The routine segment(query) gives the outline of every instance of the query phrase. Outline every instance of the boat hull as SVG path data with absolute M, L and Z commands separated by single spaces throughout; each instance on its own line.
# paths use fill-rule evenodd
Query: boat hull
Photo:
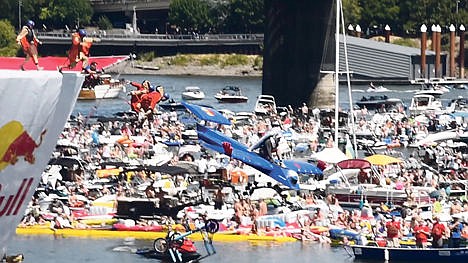
M 141 255 L 147 258 L 151 258 L 155 259 L 164 260 L 170 262 L 172 261 L 172 258 L 169 252 L 161 253 L 154 250 L 146 249 L 140 249 L 136 251 L 136 255 L 137 254 Z M 199 253 L 195 252 L 183 252 L 185 253 L 181 253 L 182 261 L 183 262 L 187 262 L 193 260 L 199 259 L 201 256 Z
M 84 88 L 81 89 L 78 98 L 80 100 L 85 100 L 104 99 L 108 99 L 117 98 L 122 90 L 123 90 L 123 85 L 120 85 L 116 87 L 111 87 L 108 85 L 99 85 L 94 87 L 94 89 L 90 89 Z
M 423 262 L 468 262 L 468 248 L 442 248 L 438 249 L 432 248 L 423 249 L 409 248 L 391 248 L 383 247 L 361 246 L 354 245 L 356 246 L 351 246 L 354 255 L 356 259 L 370 259 L 377 260 L 396 261 L 403 260 L 406 262 L 412 261 Z
M 223 96 L 215 96 L 215 98 L 219 101 L 217 102 L 224 103 L 244 103 L 248 101 L 248 99 L 247 97 Z

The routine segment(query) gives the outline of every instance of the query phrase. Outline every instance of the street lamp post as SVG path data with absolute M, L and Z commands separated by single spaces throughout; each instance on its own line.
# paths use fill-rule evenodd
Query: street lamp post
M 427 36 L 427 26 L 424 24 L 423 24 L 420 29 L 421 33 L 421 63 L 420 67 L 421 67 L 420 71 L 421 77 L 425 78 L 426 76 L 426 54 Z
M 361 36 L 362 29 L 361 28 L 359 24 L 357 25 L 356 25 L 355 29 L 356 33 L 356 37 L 360 38 Z
M 452 23 L 449 27 L 450 33 L 450 62 L 449 66 L 450 72 L 450 77 L 454 77 L 455 75 L 455 31 L 456 29 L 454 25 Z
M 436 78 L 441 76 L 440 68 L 441 62 L 441 27 L 438 23 L 438 25 L 436 25 L 436 38 L 435 49 L 436 53 L 435 62 L 435 76 Z
M 459 71 L 460 69 L 459 77 L 461 78 L 465 78 L 464 74 L 464 64 L 465 56 L 464 52 L 465 48 L 464 44 L 465 40 L 465 27 L 462 23 L 459 28 L 460 32 L 459 31 L 460 36 L 460 40 L 459 57 Z
M 19 20 L 18 28 L 20 32 L 21 30 L 21 12 L 22 0 L 19 0 L 18 3 L 18 22 Z

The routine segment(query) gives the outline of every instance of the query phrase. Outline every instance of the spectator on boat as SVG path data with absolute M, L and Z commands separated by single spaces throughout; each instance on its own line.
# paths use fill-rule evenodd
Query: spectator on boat
M 16 38 L 16 42 L 21 45 L 26 57 L 22 64 L 21 63 L 20 69 L 24 71 L 24 66 L 26 62 L 28 62 L 31 57 L 38 71 L 44 69 L 39 66 L 37 46 L 38 44 L 42 44 L 42 42 L 38 40 L 34 32 L 33 28 L 35 25 L 34 21 L 28 20 L 26 24 L 22 28 L 22 29 Z
M 258 211 L 259 216 L 262 216 L 267 215 L 267 205 L 265 201 L 263 200 L 265 199 L 260 199 L 259 202 L 259 213 Z
M 390 247 L 400 247 L 399 238 L 399 237 L 401 230 L 401 226 L 399 221 L 397 221 L 395 216 L 392 216 L 392 217 L 391 221 L 388 221 L 385 226 L 386 227 L 387 237 L 387 246 Z
M 415 226 L 413 227 L 413 231 L 416 241 L 416 246 L 419 248 L 425 248 L 427 247 L 428 237 L 431 235 L 429 227 L 427 226 L 427 222 L 422 220 L 418 220 L 420 221 L 415 221 Z
M 217 210 L 221 210 L 223 205 L 224 205 L 224 194 L 222 192 L 221 187 L 219 187 L 215 195 L 215 198 L 214 203 L 215 201 L 214 209 Z
M 452 248 L 459 248 L 460 246 L 460 242 L 463 229 L 463 224 L 458 217 L 454 217 L 454 219 L 453 223 L 449 225 L 450 233 L 450 241 L 449 246 Z
M 432 241 L 432 247 L 435 248 L 439 248 L 443 247 L 443 238 L 445 234 L 446 230 L 444 224 L 443 225 L 440 221 L 440 219 L 437 215 L 434 219 L 435 221 L 433 224 L 432 231 L 431 229 Z
M 302 117 L 304 121 L 306 121 L 308 117 L 309 111 L 309 109 L 306 103 L 304 102 L 301 108 Z
M 98 73 L 97 66 L 97 62 L 93 62 L 85 68 L 83 69 L 82 73 L 85 74 L 86 74 L 85 80 L 83 84 L 83 87 L 91 88 L 91 89 L 95 87 L 95 86 L 99 84 L 99 76 L 96 74 Z

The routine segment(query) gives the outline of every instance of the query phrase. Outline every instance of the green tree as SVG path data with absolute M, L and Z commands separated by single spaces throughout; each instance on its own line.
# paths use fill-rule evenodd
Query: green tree
M 4 19 L 0 21 L 0 56 L 15 56 L 18 50 L 19 50 L 19 46 L 16 43 L 16 36 L 15 29 L 12 24 L 8 20 Z
M 4 0 L 0 1 L 0 10 L 2 10 L 2 12 L 0 12 L 0 19 L 6 19 L 10 21 L 10 22 L 17 21 L 18 21 L 18 1 L 16 0 Z
M 169 22 L 173 25 L 177 26 L 181 29 L 192 30 L 199 32 L 206 32 L 212 27 L 213 23 L 209 15 L 210 6 L 206 0 L 173 0 L 170 2 L 169 13 Z
M 264 0 L 230 0 L 228 6 L 228 15 L 225 22 L 225 25 L 227 33 L 263 33 L 264 31 L 265 16 L 264 7 Z
M 362 8 L 362 16 L 360 24 L 363 29 L 376 27 L 381 30 L 384 30 L 385 25 L 389 25 L 393 32 L 397 31 L 401 31 L 402 26 L 399 22 L 399 15 L 400 11 L 399 2 L 400 0 L 360 0 L 360 5 Z
M 81 27 L 82 26 L 90 24 L 93 11 L 89 0 L 50 0 L 47 6 L 42 8 L 40 14 L 40 19 L 45 21 L 49 24 L 57 28 L 63 27 L 64 25 Z
M 112 29 L 113 27 L 112 23 L 108 17 L 106 16 L 100 16 L 98 19 L 97 24 L 99 28 L 105 30 Z
M 359 0 L 344 0 L 342 1 L 343 9 L 343 14 L 346 26 L 348 24 L 353 24 L 353 26 L 360 23 L 361 17 L 362 8 L 359 4 Z

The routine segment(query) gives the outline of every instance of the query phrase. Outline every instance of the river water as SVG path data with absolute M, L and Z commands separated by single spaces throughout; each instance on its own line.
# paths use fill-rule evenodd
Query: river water
M 146 75 L 121 75 L 118 77 L 128 80 L 141 82 L 146 79 L 150 81 L 153 85 L 161 85 L 165 87 L 165 91 L 169 93 L 176 101 L 181 100 L 181 94 L 186 86 L 199 86 L 206 94 L 206 99 L 196 102 L 201 104 L 210 105 L 217 109 L 228 109 L 236 112 L 241 111 L 253 111 L 257 95 L 261 95 L 262 87 L 262 81 L 261 77 L 239 77 L 185 76 L 168 76 Z M 129 106 L 127 102 L 130 97 L 121 92 L 119 99 L 92 101 L 79 101 L 76 106 L 73 114 L 80 112 L 84 115 L 98 116 L 99 115 L 110 115 L 116 112 L 129 110 Z M 419 87 L 410 85 L 406 86 L 384 86 L 390 91 L 386 92 L 372 93 L 365 92 L 368 86 L 352 86 L 353 93 L 352 97 L 353 103 L 365 95 L 386 95 L 390 98 L 399 98 L 409 107 L 413 94 Z M 243 94 L 249 97 L 248 103 L 229 104 L 216 102 L 218 101 L 213 96 L 226 85 L 235 85 L 241 87 Z M 449 94 L 444 94 L 441 98 L 445 107 L 452 99 L 461 96 L 467 96 L 467 91 L 454 89 Z M 339 95 L 340 99 L 340 107 L 343 109 L 349 109 L 349 103 L 348 88 L 345 86 L 341 86 Z M 301 102 L 305 102 L 305 98 L 298 98 L 299 101 L 298 106 Z M 133 89 L 129 84 L 127 92 Z M 98 108 L 94 112 L 92 108 Z M 287 105 L 277 105 L 281 107 Z
M 7 246 L 9 254 L 24 253 L 26 262 L 68 262 L 72 263 L 93 262 L 107 263 L 132 262 L 155 262 L 155 260 L 144 258 L 131 252 L 137 248 L 152 246 L 152 240 L 98 239 L 68 238 L 48 236 L 15 236 Z M 180 100 L 180 95 L 185 86 L 198 86 L 206 93 L 206 98 L 200 103 L 212 105 L 217 109 L 225 108 L 235 111 L 252 111 L 257 97 L 261 92 L 261 78 L 231 77 L 170 76 L 128 75 L 121 75 L 120 78 L 136 81 L 150 80 L 154 84 L 164 85 L 174 99 Z M 238 243 L 216 243 L 215 246 L 218 253 L 203 260 L 203 262 L 254 262 L 259 263 L 282 262 L 292 262 L 296 263 L 307 262 L 326 263 L 353 262 L 353 258 L 341 247 L 332 248 L 327 245 L 297 242 L 289 243 L 252 243 L 240 242 Z M 108 116 L 115 112 L 129 110 L 128 98 L 123 92 L 118 99 L 85 102 L 79 101 L 76 106 L 73 114 L 81 113 L 86 116 L 106 115 Z M 249 102 L 240 104 L 220 104 L 213 98 L 214 94 L 227 85 L 236 85 L 242 88 L 244 94 L 249 97 Z M 415 86 L 386 86 L 391 92 L 380 93 L 392 97 L 399 98 L 409 105 Z M 454 90 L 443 97 L 445 106 L 454 97 L 466 95 L 466 90 Z M 342 108 L 349 109 L 348 102 L 347 90 L 344 86 L 340 91 L 341 103 Z M 353 87 L 353 101 L 363 96 L 367 86 Z M 196 243 L 200 253 L 204 254 L 203 244 Z

